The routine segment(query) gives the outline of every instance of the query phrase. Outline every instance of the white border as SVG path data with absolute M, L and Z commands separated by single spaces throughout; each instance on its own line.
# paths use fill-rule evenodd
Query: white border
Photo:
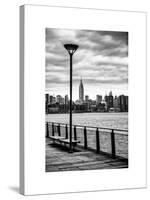
M 23 193 L 26 195 L 39 194 L 73 192 L 102 190 L 132 188 L 146 187 L 146 103 L 146 31 L 146 16 L 144 13 L 111 11 L 88 9 L 81 9 L 41 6 L 37 6 L 25 5 L 25 18 L 24 67 L 24 149 L 24 169 L 24 189 Z M 45 138 L 43 137 L 45 134 L 45 98 L 44 94 L 45 88 L 45 27 L 52 28 L 85 29 L 96 30 L 104 30 L 125 31 L 129 32 L 129 169 L 100 170 L 86 171 L 62 172 L 45 173 Z

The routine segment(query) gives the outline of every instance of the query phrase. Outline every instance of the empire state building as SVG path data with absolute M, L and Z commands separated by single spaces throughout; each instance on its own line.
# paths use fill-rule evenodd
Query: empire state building
M 82 79 L 81 77 L 79 88 L 79 99 L 82 103 L 84 100 L 84 89 L 82 81 Z

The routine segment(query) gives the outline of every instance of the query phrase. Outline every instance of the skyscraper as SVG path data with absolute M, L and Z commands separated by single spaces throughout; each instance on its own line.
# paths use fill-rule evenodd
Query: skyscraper
M 87 104 L 89 100 L 89 96 L 87 95 L 85 95 L 85 101 Z
M 68 104 L 69 102 L 69 100 L 68 95 L 65 95 L 65 104 Z
M 107 110 L 108 112 L 110 108 L 113 108 L 113 98 L 112 91 L 110 91 L 109 95 L 105 95 L 105 99 L 107 106 Z
M 79 88 L 79 99 L 82 103 L 84 100 L 84 89 L 82 81 L 82 79 L 81 77 Z
M 49 100 L 49 94 L 45 94 L 45 108 L 46 114 L 48 114 L 48 110 Z
M 118 104 L 121 112 L 128 112 L 128 96 L 122 95 L 121 94 L 118 98 Z
M 101 103 L 102 99 L 102 96 L 100 95 L 96 95 L 96 104 L 97 104 Z
M 53 104 L 53 96 L 51 94 L 49 98 L 50 100 L 50 104 Z
M 45 100 L 48 105 L 49 103 L 49 94 L 45 94 Z

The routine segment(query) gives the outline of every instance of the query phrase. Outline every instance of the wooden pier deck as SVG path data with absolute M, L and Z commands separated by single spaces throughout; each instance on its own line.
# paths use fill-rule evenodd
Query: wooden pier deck
M 72 153 L 68 153 L 67 149 L 57 144 L 53 144 L 53 142 L 48 138 L 46 138 L 46 169 L 45 167 L 46 172 L 63 171 L 71 171 L 80 170 L 109 169 L 128 168 L 128 163 L 127 159 L 115 158 L 116 159 L 109 157 L 111 156 L 100 154 L 96 154 L 98 153 L 89 150 L 85 150 L 82 148 L 78 148 Z

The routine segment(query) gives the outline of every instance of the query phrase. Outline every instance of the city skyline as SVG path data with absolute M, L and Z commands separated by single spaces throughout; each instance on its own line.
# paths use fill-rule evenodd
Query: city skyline
M 84 87 L 85 89 L 85 87 L 82 77 L 81 78 L 79 81 L 79 84 L 76 93 L 78 93 L 78 97 L 75 99 L 74 97 L 73 101 L 81 100 L 83 98 L 85 101 L 86 96 L 88 96 L 88 98 L 92 100 L 96 100 L 97 95 L 99 95 L 103 97 L 103 101 L 105 96 L 109 96 L 110 92 L 114 97 L 117 96 L 123 95 L 128 96 L 128 94 L 121 92 L 123 93 L 119 93 L 117 94 L 113 92 L 115 91 L 111 90 L 108 90 L 107 94 L 105 90 L 105 93 L 100 92 L 98 93 L 93 93 L 96 95 L 91 95 L 86 93 Z M 66 94 L 68 97 L 69 99 L 69 92 L 65 94 L 61 94 L 61 92 L 59 93 L 54 93 L 56 92 L 53 93 L 45 91 L 45 94 L 49 94 L 51 96 L 55 97 L 60 96 L 64 98 L 65 98 Z M 83 90 L 83 95 L 79 93 L 81 93 L 81 91 L 80 90 Z M 82 89 L 80 88 L 81 86 L 81 80 L 82 82 L 82 87 L 83 87 Z M 80 95 L 83 96 L 83 97 L 80 97 Z
M 84 96 L 88 94 L 92 100 L 97 94 L 105 95 L 112 91 L 115 95 L 119 95 L 123 94 L 128 95 L 128 32 L 97 31 L 92 31 L 55 29 L 47 28 L 46 31 L 46 56 L 45 60 L 46 68 L 46 91 L 44 92 L 54 95 L 59 94 L 63 96 L 67 94 L 69 95 L 69 58 L 67 53 L 63 46 L 64 43 L 69 42 L 78 44 L 79 48 L 76 52 L 73 58 L 73 100 L 78 99 L 78 87 L 81 77 L 84 84 Z
M 112 96 L 115 100 L 115 97 L 124 96 L 128 97 L 128 95 L 126 95 L 122 93 L 123 94 L 116 96 L 118 95 L 113 95 L 112 91 L 111 90 L 108 94 L 104 95 L 104 96 L 100 94 L 96 94 L 95 98 L 90 98 L 90 96 L 89 95 L 85 95 L 84 98 L 83 102 L 90 101 L 91 100 L 96 102 L 98 97 L 99 98 L 102 99 L 99 101 L 104 102 L 105 101 L 105 97 L 108 96 L 110 96 L 110 93 L 112 93 Z M 51 97 L 54 97 L 57 103 L 57 98 L 63 98 L 64 100 L 65 103 L 65 98 L 67 97 L 69 103 L 70 98 L 69 100 L 69 96 L 70 95 L 66 94 L 63 96 L 59 94 L 53 95 L 48 93 L 45 93 L 46 96 L 48 94 L 50 98 Z M 73 100 L 73 102 L 79 101 L 79 97 L 78 99 Z M 86 100 L 87 99 L 89 100 Z
M 85 94 L 84 96 L 84 85 L 82 81 L 82 77 L 80 80 L 80 82 L 78 88 L 78 94 L 79 94 L 78 98 L 73 100 L 74 102 L 76 101 L 80 101 L 80 103 L 82 103 L 86 101 L 86 99 L 94 101 L 97 101 L 97 98 L 101 98 L 101 101 L 104 101 L 106 96 L 112 96 L 114 97 L 123 95 L 125 96 L 129 96 L 124 94 L 123 93 L 118 95 L 114 94 L 112 94 L 114 93 L 110 90 L 108 94 L 103 95 L 100 93 L 96 94 L 95 97 L 96 98 L 90 98 L 90 95 L 89 94 Z M 63 98 L 65 102 L 65 100 L 66 95 L 69 101 L 69 94 L 62 95 L 58 94 L 54 95 L 54 94 L 45 93 L 48 94 L 50 95 L 48 96 L 52 96 L 56 98 Z M 57 103 L 57 100 L 56 101 Z
M 108 95 L 103 96 L 99 94 L 96 95 L 96 98 L 92 99 L 87 95 L 84 96 L 84 85 L 82 82 L 82 77 L 79 84 L 79 94 L 78 99 L 74 100 L 72 105 L 73 107 L 72 108 L 73 112 L 128 112 L 128 96 L 127 96 L 123 94 L 118 96 L 114 96 L 112 91 L 110 91 Z M 46 114 L 55 113 L 65 113 L 69 112 L 70 107 L 69 100 L 69 95 L 62 96 L 59 94 L 58 94 L 55 96 L 47 94 L 45 94 L 45 108 Z

